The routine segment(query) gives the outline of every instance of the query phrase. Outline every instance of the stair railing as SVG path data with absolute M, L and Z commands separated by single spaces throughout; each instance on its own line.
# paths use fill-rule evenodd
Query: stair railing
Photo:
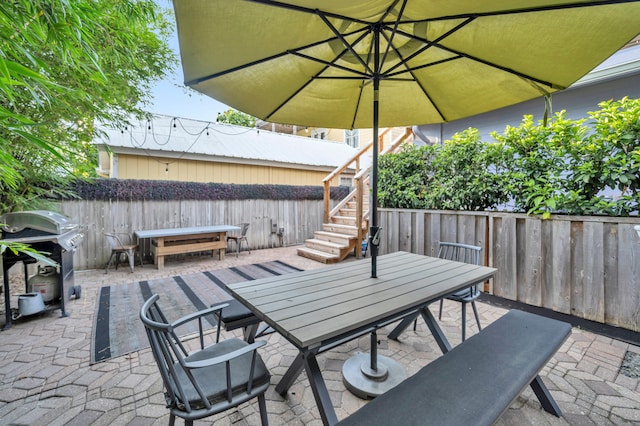
M 362 226 L 369 220 L 369 193 L 371 165 L 365 168 L 361 168 L 361 159 L 363 155 L 373 149 L 373 140 L 361 148 L 353 157 L 337 168 L 323 179 L 324 191 L 323 197 L 324 211 L 323 223 L 331 223 L 331 218 L 337 214 L 349 201 L 355 199 L 356 205 L 357 242 L 356 247 L 356 256 L 360 258 L 361 252 L 361 243 L 366 236 L 367 232 L 366 226 Z M 331 181 L 354 164 L 355 163 L 354 189 L 332 209 L 330 209 L 330 193 Z M 382 155 L 387 153 L 396 151 L 404 141 L 412 139 L 413 133 L 411 128 L 406 128 L 405 132 L 385 147 L 384 138 L 392 129 L 387 127 L 379 136 L 379 153 Z M 365 197 L 367 207 L 365 211 Z

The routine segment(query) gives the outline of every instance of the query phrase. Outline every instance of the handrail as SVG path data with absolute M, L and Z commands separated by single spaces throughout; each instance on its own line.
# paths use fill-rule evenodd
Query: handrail
M 373 148 L 373 140 L 372 140 L 364 146 L 355 154 L 342 165 L 333 170 L 332 172 L 323 179 L 323 205 L 324 211 L 323 222 L 328 223 L 330 216 L 330 188 L 332 180 L 351 166 L 351 164 L 355 162 L 355 173 L 357 174 L 361 172 L 360 158 L 366 153 Z M 380 141 L 385 135 L 391 131 L 391 127 L 383 131 L 379 137 Z
M 360 170 L 360 160 L 361 156 L 373 147 L 373 140 L 361 148 L 359 152 L 341 166 L 336 169 L 323 179 L 324 189 L 324 214 L 323 223 L 330 223 L 330 218 L 336 215 L 346 204 L 350 200 L 355 198 L 356 206 L 356 219 L 358 244 L 356 246 L 356 256 L 360 256 L 361 248 L 360 243 L 365 238 L 367 230 L 362 230 L 362 225 L 364 221 L 369 219 L 369 209 L 364 209 L 365 201 L 365 196 L 369 193 L 364 189 L 369 187 L 371 166 Z M 356 172 L 354 178 L 354 190 L 352 191 L 332 209 L 330 209 L 330 184 L 333 179 L 349 167 L 355 160 L 356 164 Z M 391 152 L 396 151 L 401 144 L 413 135 L 411 128 L 407 128 L 403 134 L 386 147 L 383 146 L 383 137 L 392 130 L 386 128 L 379 136 L 379 147 L 380 154 L 385 154 Z
M 338 167 L 323 179 L 323 183 L 329 182 L 333 179 L 339 174 L 346 170 L 354 161 L 358 161 L 362 155 L 363 155 L 373 147 L 373 140 L 371 140 L 341 166 Z M 383 138 L 383 137 L 393 129 L 390 128 L 386 129 L 380 134 L 379 139 Z M 356 172 L 358 172 L 360 168 L 356 168 Z

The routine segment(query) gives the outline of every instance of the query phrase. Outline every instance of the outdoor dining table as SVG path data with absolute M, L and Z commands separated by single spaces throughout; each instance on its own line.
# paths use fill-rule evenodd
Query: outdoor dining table
M 337 418 L 316 358 L 321 353 L 363 335 L 375 332 L 375 330 L 418 310 L 443 352 L 449 351 L 450 345 L 427 306 L 453 292 L 489 278 L 497 271 L 493 268 L 457 262 L 405 252 L 396 252 L 378 256 L 378 273 L 376 278 L 371 278 L 369 261 L 359 260 L 275 277 L 228 285 L 231 294 L 295 346 L 300 352 L 276 387 L 276 391 L 284 396 L 301 372 L 306 371 L 323 423 L 329 425 L 337 423 Z
M 153 245 L 154 263 L 158 269 L 164 269 L 164 257 L 170 255 L 207 251 L 211 250 L 214 254 L 218 251 L 220 260 L 224 260 L 226 247 L 227 247 L 226 236 L 227 232 L 240 230 L 240 227 L 233 225 L 215 225 L 213 226 L 200 226 L 180 228 L 170 228 L 147 230 L 137 230 L 134 233 L 138 240 L 147 239 L 151 239 Z

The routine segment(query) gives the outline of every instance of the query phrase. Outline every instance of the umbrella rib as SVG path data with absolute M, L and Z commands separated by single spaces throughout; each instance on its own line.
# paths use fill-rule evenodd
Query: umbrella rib
M 244 0 L 251 2 L 261 4 L 268 6 L 278 7 L 303 13 L 317 15 L 321 15 L 329 17 L 343 20 L 347 20 L 352 22 L 367 25 L 371 23 L 357 18 L 349 17 L 342 15 L 330 12 L 320 10 L 316 8 L 309 8 L 276 1 L 270 0 Z
M 399 32 L 403 35 L 421 42 L 425 44 L 424 46 L 405 58 L 401 58 L 403 60 L 389 69 L 384 73 L 389 75 L 393 74 L 392 71 L 402 65 L 406 66 L 407 62 L 414 58 L 435 45 L 452 34 L 453 34 L 465 26 L 469 24 L 475 20 L 475 18 L 469 18 L 464 21 L 434 40 L 432 41 L 426 40 L 404 32 Z M 401 57 L 400 53 L 397 52 L 399 57 Z M 420 66 L 415 69 L 421 68 Z
M 211 80 L 219 77 L 257 65 L 275 59 L 285 56 L 291 52 L 282 52 L 275 55 L 250 62 L 239 66 L 233 67 L 228 69 L 204 76 L 185 81 L 185 85 L 189 86 L 196 85 L 205 81 Z
M 449 58 L 447 58 L 413 67 L 408 67 L 408 65 L 406 70 L 402 70 L 391 73 L 385 74 L 385 80 L 389 80 L 398 75 L 406 74 L 407 72 L 411 73 L 414 71 L 430 67 L 463 58 L 460 54 Z M 415 78 L 411 79 L 415 81 Z
M 289 52 L 291 53 L 312 60 L 325 64 L 325 67 L 301 86 L 285 100 L 268 114 L 265 119 L 268 119 L 285 105 L 299 93 L 310 84 L 313 80 L 318 79 L 322 79 L 321 74 L 331 67 L 339 68 L 344 69 L 350 72 L 358 73 L 357 71 L 344 67 L 339 66 L 335 64 L 338 59 L 343 56 L 346 51 L 346 48 L 342 53 L 334 58 L 333 62 L 328 62 L 302 54 L 299 52 Z M 362 80 L 362 77 L 352 76 L 354 77 L 339 77 L 342 79 L 355 79 Z M 363 77 L 370 77 L 365 73 L 361 73 Z M 328 76 L 323 78 L 329 78 Z
M 474 56 L 443 46 L 439 42 L 464 26 L 471 22 L 476 18 L 470 18 L 452 29 L 435 40 L 431 41 L 424 39 L 402 32 L 403 35 L 424 42 L 425 46 L 403 60 L 385 72 L 385 78 L 410 72 L 457 59 L 466 58 L 520 77 L 529 80 L 536 82 L 554 89 L 566 90 L 566 87 L 555 84 L 551 82 L 534 77 L 503 66 L 486 61 Z M 408 67 L 406 62 L 431 47 L 436 47 L 454 54 L 456 56 L 439 61 L 414 67 Z M 404 65 L 407 69 L 403 71 L 391 72 L 400 65 Z
M 390 37 L 386 37 L 386 35 L 382 32 L 384 31 L 380 31 L 387 40 L 387 47 L 380 63 L 380 68 L 385 63 L 387 56 L 391 48 L 393 47 L 397 54 L 397 51 L 392 43 L 393 39 L 397 33 L 397 31 L 401 17 L 402 17 L 408 0 L 404 0 L 394 24 Z M 396 6 L 399 0 L 398 0 L 391 5 L 386 14 L 389 14 L 391 9 Z
M 560 10 L 586 8 L 590 7 L 609 6 L 613 5 L 640 2 L 640 0 L 597 0 L 588 2 L 575 2 L 563 4 L 549 5 L 544 6 L 485 12 L 480 12 L 466 13 L 455 15 L 442 16 L 433 18 L 410 20 L 402 21 L 401 24 L 421 23 L 425 23 L 437 21 L 484 17 L 517 14 L 525 13 L 544 12 Z
M 369 77 L 369 75 L 365 72 L 360 71 L 353 69 L 327 61 L 294 51 L 291 51 L 290 54 L 322 64 L 327 66 L 327 68 L 334 68 L 349 72 L 363 76 L 361 77 L 352 77 L 358 79 L 364 77 Z M 343 55 L 341 53 L 336 59 Z
M 204 76 L 193 79 L 185 82 L 185 85 L 194 85 L 210 80 L 238 71 L 270 61 L 291 54 L 298 54 L 299 57 L 304 55 L 297 53 L 299 51 L 307 49 L 330 42 L 336 38 L 327 38 L 329 39 L 322 40 L 302 46 L 283 52 L 238 66 Z M 361 29 L 348 34 L 346 35 L 358 34 L 356 33 L 364 31 Z M 363 38 L 366 34 L 366 31 L 359 39 Z M 307 57 L 315 60 L 315 58 Z
M 351 124 L 351 128 L 352 130 L 355 126 L 355 122 L 358 114 L 359 106 L 361 102 L 364 88 L 364 84 L 361 84 L 360 87 L 358 94 L 358 98 L 356 104 L 352 118 Z
M 435 45 L 439 48 L 473 61 L 478 62 L 490 67 L 495 68 L 513 75 L 536 82 L 549 87 L 553 89 L 557 89 L 562 90 L 567 88 L 564 86 L 558 85 L 549 81 L 543 80 L 533 76 L 496 64 L 492 63 L 468 54 L 461 52 L 455 50 L 436 43 Z M 454 59 L 460 59 L 459 57 Z
M 344 45 L 354 56 L 361 64 L 367 70 L 368 70 L 372 75 L 374 71 L 370 68 L 368 64 L 364 62 L 360 56 L 355 50 L 351 44 L 347 42 L 345 38 L 331 23 L 324 14 L 318 11 L 318 15 L 327 26 L 334 34 L 337 38 L 341 40 Z

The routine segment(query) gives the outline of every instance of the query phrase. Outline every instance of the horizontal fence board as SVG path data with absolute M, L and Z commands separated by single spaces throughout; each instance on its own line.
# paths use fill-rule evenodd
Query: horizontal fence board
M 632 226 L 640 224 L 640 218 L 561 216 L 554 215 L 545 220 L 535 216 L 497 212 L 460 212 L 429 210 L 411 210 L 412 220 L 404 220 L 407 210 L 380 208 L 380 220 L 387 228 L 381 243 L 381 252 L 392 252 L 401 247 L 411 247 L 412 252 L 436 256 L 439 241 L 452 241 L 483 246 L 485 264 L 499 269 L 487 288 L 497 296 L 640 332 L 640 239 Z M 407 245 L 406 238 L 412 238 L 413 242 Z

